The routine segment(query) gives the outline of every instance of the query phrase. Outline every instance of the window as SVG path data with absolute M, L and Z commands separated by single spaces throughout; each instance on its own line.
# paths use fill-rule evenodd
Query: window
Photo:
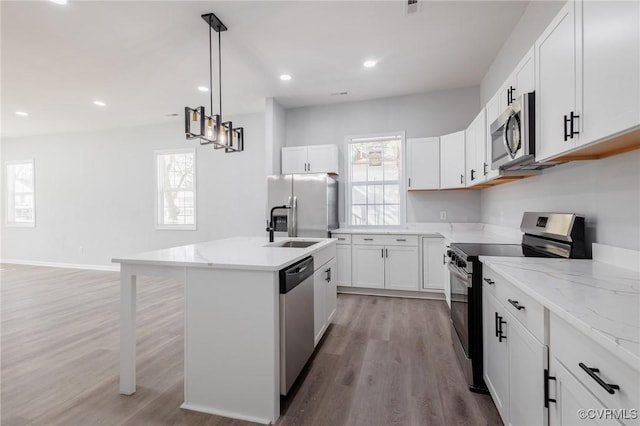
M 27 160 L 25 161 L 11 161 L 5 163 L 6 179 L 6 193 L 7 197 L 6 204 L 7 208 L 6 215 L 6 224 L 9 226 L 35 227 L 35 199 L 34 164 L 33 160 Z
M 349 225 L 399 225 L 403 222 L 404 200 L 401 182 L 403 182 L 402 173 L 402 149 L 404 136 L 397 134 L 364 138 L 348 138 L 348 163 L 347 212 Z
M 196 229 L 195 153 L 195 149 L 185 149 L 181 150 L 156 151 L 156 182 L 157 186 L 156 205 L 156 225 L 158 229 Z

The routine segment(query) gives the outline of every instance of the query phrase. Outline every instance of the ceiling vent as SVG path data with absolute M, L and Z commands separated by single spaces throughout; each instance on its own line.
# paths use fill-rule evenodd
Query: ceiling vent
M 420 1 L 418 0 L 407 0 L 405 4 L 405 14 L 409 15 L 410 14 L 418 13 L 420 10 Z

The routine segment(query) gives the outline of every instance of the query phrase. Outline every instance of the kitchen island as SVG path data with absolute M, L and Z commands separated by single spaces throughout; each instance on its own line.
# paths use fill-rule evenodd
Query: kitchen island
M 184 358 L 184 408 L 229 417 L 263 423 L 274 423 L 280 415 L 279 305 L 279 270 L 308 256 L 313 256 L 317 263 L 331 260 L 335 255 L 335 239 L 294 239 L 301 241 L 314 241 L 318 243 L 305 248 L 277 247 L 278 241 L 269 244 L 264 237 L 238 237 L 159 250 L 115 258 L 114 262 L 121 263 L 120 394 L 130 395 L 136 392 L 136 275 L 167 276 L 182 279 L 185 285 L 184 320 L 185 339 Z

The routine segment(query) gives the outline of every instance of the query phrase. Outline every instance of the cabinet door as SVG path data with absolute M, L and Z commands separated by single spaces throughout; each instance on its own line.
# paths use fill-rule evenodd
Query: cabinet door
M 338 173 L 338 149 L 336 145 L 315 145 L 311 146 L 308 146 L 307 163 L 307 171 L 314 173 Z
M 384 246 L 370 245 L 352 245 L 352 285 L 356 287 L 383 288 L 385 272 L 384 263 Z
M 546 411 L 544 405 L 544 371 L 547 367 L 547 347 L 540 342 L 517 320 L 508 312 L 504 312 L 508 326 L 509 387 L 509 424 L 516 426 L 525 425 L 539 426 L 546 423 Z
M 465 187 L 465 131 L 458 132 L 446 135 L 440 137 L 441 167 L 441 189 L 454 188 L 461 188 Z
M 419 251 L 417 246 L 389 246 L 385 248 L 385 288 L 389 289 L 408 290 L 419 290 L 419 261 L 418 254 Z
M 640 3 L 636 1 L 582 1 L 578 6 L 582 12 L 582 82 L 583 106 L 581 120 L 582 127 L 578 144 L 585 144 L 640 124 Z
M 472 186 L 485 181 L 485 156 L 486 152 L 485 141 L 485 109 L 483 108 L 470 125 L 466 133 L 466 152 L 467 186 Z
M 514 71 L 512 80 L 513 82 L 512 99 L 515 99 L 523 94 L 535 91 L 535 72 L 534 49 L 532 47 L 518 65 Z
M 503 334 L 508 338 L 501 341 L 497 337 L 500 325 L 499 320 L 504 320 L 504 313 L 501 305 L 491 293 L 483 288 L 483 373 L 486 384 L 497 408 L 505 424 L 508 424 L 509 396 L 508 358 L 507 343 L 510 333 L 508 328 L 508 324 L 502 323 Z
M 444 256 L 443 249 L 444 246 L 442 238 L 422 238 L 422 252 L 423 256 L 422 261 L 423 270 L 422 289 L 431 291 L 444 292 L 444 276 L 442 272 L 442 268 Z
M 564 118 L 569 116 L 572 111 L 576 114 L 581 115 L 576 109 L 576 81 L 578 68 L 576 66 L 576 43 L 574 19 L 575 13 L 575 2 L 570 0 L 543 33 L 535 43 L 537 68 L 536 101 L 536 160 L 540 161 L 548 159 L 570 149 L 574 146 L 574 139 L 569 138 L 565 141 L 565 125 Z
M 326 282 L 325 280 L 326 276 L 325 270 L 327 265 L 323 265 L 314 272 L 314 345 L 317 345 L 325 331 L 326 327 L 327 319 Z
M 337 304 L 337 259 L 334 258 L 323 268 L 328 276 L 325 279 L 325 300 L 326 326 L 328 327 L 332 320 L 336 312 Z
M 406 155 L 407 163 L 407 186 L 408 190 L 419 190 L 440 189 L 440 137 L 432 137 L 430 138 L 425 138 L 407 139 L 407 151 Z
M 335 280 L 337 285 L 342 286 L 351 286 L 351 245 L 345 244 L 338 244 L 336 247 L 336 256 L 337 264 L 334 281 Z
M 556 399 L 556 402 L 549 402 L 549 426 L 603 425 L 622 424 L 618 421 L 613 419 L 581 419 L 578 415 L 579 410 L 589 409 L 596 410 L 604 410 L 606 407 L 597 399 L 580 383 L 571 374 L 555 357 L 550 356 L 550 375 L 556 379 L 550 381 L 550 397 Z
M 306 173 L 307 165 L 307 146 L 303 147 L 286 147 L 281 149 L 282 174 Z
M 478 176 L 475 163 L 476 159 L 476 155 L 475 132 L 474 124 L 473 121 L 465 131 L 465 163 L 466 167 L 465 172 L 465 176 L 466 186 L 472 186 L 477 178 Z

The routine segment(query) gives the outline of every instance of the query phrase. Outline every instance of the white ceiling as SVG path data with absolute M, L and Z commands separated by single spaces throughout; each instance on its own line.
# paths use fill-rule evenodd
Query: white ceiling
M 405 1 L 229 1 L 225 2 L 157 1 L 71 1 L 63 6 L 46 1 L 1 1 L 2 137 L 104 129 L 173 121 L 180 126 L 185 106 L 205 105 L 209 112 L 209 94 L 196 91 L 198 85 L 209 85 L 208 26 L 199 15 L 213 11 L 230 29 L 222 33 L 223 95 L 223 112 L 240 113 L 263 111 L 265 97 L 275 97 L 285 108 L 368 99 L 478 85 L 493 60 L 527 6 L 526 1 L 421 1 L 419 14 L 405 15 Z M 361 65 L 366 58 L 380 61 L 374 69 L 366 69 Z M 294 76 L 290 82 L 283 82 L 277 77 L 285 72 Z M 108 106 L 103 108 L 92 105 L 93 100 L 103 100 Z M 29 117 L 15 116 L 17 110 L 29 112 Z M 349 91 L 347 96 L 330 96 L 340 91 Z M 217 50 L 214 37 L 214 67 L 216 63 Z M 217 71 L 213 76 L 216 91 Z M 166 117 L 177 112 L 178 117 Z

